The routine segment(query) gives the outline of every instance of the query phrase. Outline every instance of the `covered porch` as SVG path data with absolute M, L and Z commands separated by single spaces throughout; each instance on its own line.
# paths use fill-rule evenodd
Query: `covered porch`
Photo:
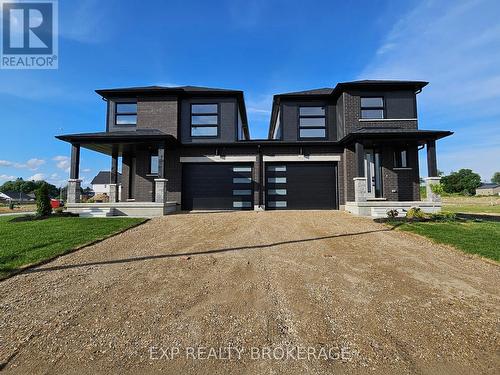
M 439 182 L 436 153 L 436 141 L 451 134 L 453 132 L 411 129 L 372 128 L 358 130 L 350 135 L 354 176 L 347 176 L 347 183 L 352 183 L 354 187 L 354 193 L 346 202 L 345 210 L 357 215 L 377 217 L 386 217 L 388 210 L 397 210 L 400 216 L 405 216 L 407 211 L 412 207 L 418 207 L 427 214 L 441 211 L 441 198 L 433 193 L 431 186 Z M 426 197 L 423 201 L 420 196 L 420 180 L 418 151 L 425 148 L 427 156 L 427 176 L 424 180 L 426 185 Z
M 84 216 L 94 217 L 99 216 L 137 216 L 144 217 L 161 216 L 177 210 L 178 202 L 168 200 L 165 157 L 167 148 L 175 145 L 177 141 L 174 137 L 157 130 L 146 130 L 75 134 L 56 136 L 58 138 L 71 144 L 70 177 L 68 181 L 67 210 Z M 110 156 L 111 164 L 109 202 L 101 203 L 90 203 L 82 202 L 81 195 L 80 160 L 81 147 Z M 119 157 L 122 161 L 122 197 L 120 202 L 118 183 Z M 145 164 L 147 160 L 149 164 L 154 154 L 155 171 L 151 171 Z

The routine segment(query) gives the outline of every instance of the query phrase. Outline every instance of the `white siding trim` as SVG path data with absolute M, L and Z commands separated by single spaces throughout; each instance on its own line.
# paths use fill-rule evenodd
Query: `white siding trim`
M 180 163 L 190 163 L 211 162 L 256 162 L 256 156 L 217 156 L 213 156 L 191 157 L 180 157 Z
M 282 155 L 272 155 L 274 156 L 267 155 L 263 155 L 263 162 L 273 162 L 275 161 L 280 162 L 284 162 L 291 161 L 289 162 L 298 161 L 341 161 L 341 155 Z

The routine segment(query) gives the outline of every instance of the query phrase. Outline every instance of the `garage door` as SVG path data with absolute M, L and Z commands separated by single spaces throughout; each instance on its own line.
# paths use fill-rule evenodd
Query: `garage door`
M 334 209 L 338 208 L 337 201 L 337 185 L 336 181 L 337 169 L 337 163 L 307 162 L 298 162 L 296 163 L 266 163 L 266 209 Z
M 228 210 L 253 209 L 252 164 L 234 163 L 185 163 L 182 168 L 182 208 L 185 210 Z

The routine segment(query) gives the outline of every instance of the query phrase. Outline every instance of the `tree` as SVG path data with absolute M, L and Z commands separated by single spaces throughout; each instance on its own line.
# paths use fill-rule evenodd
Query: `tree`
M 495 172 L 492 178 L 491 177 L 491 182 L 493 183 L 500 184 L 500 172 Z
M 441 183 L 443 186 L 443 190 L 447 193 L 464 193 L 474 195 L 476 190 L 481 184 L 481 176 L 468 169 L 461 169 L 457 172 L 453 172 L 449 175 L 441 178 Z
M 37 215 L 42 216 L 47 216 L 51 214 L 52 210 L 49 194 L 49 189 L 48 184 L 45 183 L 40 186 L 36 192 L 36 197 Z
M 26 181 L 21 178 L 17 178 L 16 180 L 12 181 L 8 181 L 4 183 L 4 184 L 0 186 L 0 192 L 11 191 L 20 191 L 26 194 L 37 190 L 44 184 L 46 184 L 48 189 L 49 195 L 51 197 L 56 197 L 59 193 L 59 189 L 55 186 L 44 181 Z

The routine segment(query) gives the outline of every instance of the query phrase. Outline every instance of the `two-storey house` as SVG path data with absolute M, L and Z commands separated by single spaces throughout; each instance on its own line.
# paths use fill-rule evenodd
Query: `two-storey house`
M 158 215 L 179 210 L 345 209 L 356 214 L 382 216 L 389 208 L 404 211 L 412 206 L 418 206 L 427 211 L 439 209 L 440 204 L 430 190 L 427 201 L 420 201 L 418 150 L 427 147 L 428 184 L 437 182 L 436 140 L 453 133 L 446 131 L 422 130 L 418 128 L 416 97 L 428 83 L 417 81 L 357 81 L 338 84 L 334 87 L 274 95 L 268 140 L 251 140 L 242 91 L 194 87 L 142 87 L 96 90 L 107 103 L 106 128 L 105 132 L 64 135 L 56 137 L 71 143 L 72 147 L 68 200 L 68 210 L 85 214 L 128 215 Z M 79 202 L 79 163 L 81 146 L 111 156 L 110 203 L 87 205 Z M 120 203 L 115 188 L 121 159 L 122 192 Z

